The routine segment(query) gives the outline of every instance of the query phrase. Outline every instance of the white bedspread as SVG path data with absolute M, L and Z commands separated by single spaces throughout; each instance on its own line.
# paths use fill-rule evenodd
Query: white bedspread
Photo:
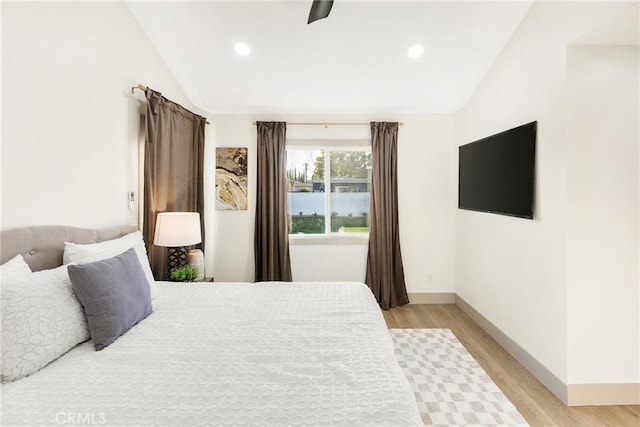
M 154 313 L 104 350 L 97 353 L 90 342 L 82 344 L 34 375 L 2 386 L 2 425 L 220 425 L 224 426 L 299 425 L 422 425 L 412 391 L 396 361 L 391 340 L 376 302 L 366 286 L 355 283 L 214 283 L 182 284 L 158 282 Z

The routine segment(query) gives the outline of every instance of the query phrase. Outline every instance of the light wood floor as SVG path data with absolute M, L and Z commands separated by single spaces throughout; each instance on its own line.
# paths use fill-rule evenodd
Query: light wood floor
M 640 426 L 640 406 L 603 406 L 567 407 L 559 400 L 460 309 L 455 305 L 407 305 L 382 312 L 389 328 L 449 328 L 473 356 L 524 417 L 531 426 Z

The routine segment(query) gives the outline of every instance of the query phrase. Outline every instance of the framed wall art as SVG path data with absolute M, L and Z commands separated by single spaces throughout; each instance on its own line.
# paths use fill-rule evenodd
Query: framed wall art
M 247 179 L 248 175 L 247 162 L 247 153 L 248 149 L 245 147 L 216 147 L 216 172 L 215 181 L 216 203 L 216 210 L 247 210 Z

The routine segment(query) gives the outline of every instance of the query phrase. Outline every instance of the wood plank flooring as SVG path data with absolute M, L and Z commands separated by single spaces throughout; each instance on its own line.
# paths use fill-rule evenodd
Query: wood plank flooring
M 407 305 L 382 312 L 389 328 L 449 328 L 473 356 L 492 379 L 517 408 L 531 426 L 640 426 L 640 406 L 601 406 L 567 407 L 559 400 L 457 306 L 452 304 L 444 305 Z

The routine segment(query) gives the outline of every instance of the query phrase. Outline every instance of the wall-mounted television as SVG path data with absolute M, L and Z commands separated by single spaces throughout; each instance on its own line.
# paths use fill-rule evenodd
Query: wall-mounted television
M 458 207 L 462 209 L 533 219 L 534 211 L 535 165 L 535 154 L 537 127 L 537 122 L 533 122 L 463 145 L 459 147 L 459 178 Z

